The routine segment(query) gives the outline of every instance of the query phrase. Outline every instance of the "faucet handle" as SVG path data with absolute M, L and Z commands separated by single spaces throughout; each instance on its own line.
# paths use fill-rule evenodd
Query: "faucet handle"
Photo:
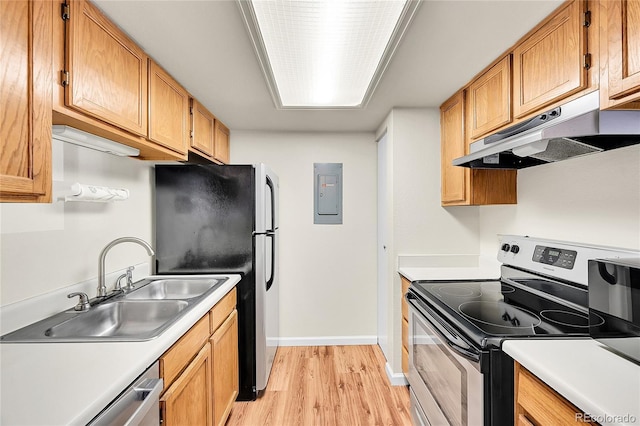
M 114 291 L 121 291 L 122 289 L 121 280 L 126 277 L 127 277 L 127 274 L 122 274 L 116 279 L 116 283 L 114 287 Z
M 126 286 L 127 291 L 133 290 L 135 288 L 133 284 L 133 272 L 136 268 L 133 266 L 129 266 L 126 270 L 127 288 Z
M 90 306 L 89 299 L 86 293 L 80 292 L 75 292 L 67 295 L 68 298 L 72 298 L 78 296 L 79 296 L 79 300 L 77 305 L 74 308 L 75 311 L 84 311 L 89 310 Z

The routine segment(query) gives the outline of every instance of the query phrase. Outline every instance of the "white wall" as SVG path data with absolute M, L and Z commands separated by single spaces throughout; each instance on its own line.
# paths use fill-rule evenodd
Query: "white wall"
M 497 253 L 496 235 L 509 233 L 601 245 L 640 249 L 640 146 L 634 146 L 525 169 L 518 171 L 518 204 L 513 206 L 485 206 L 480 208 L 481 247 L 484 253 Z
M 388 309 L 380 314 L 387 318 L 389 347 L 393 350 L 386 354 L 392 372 L 397 373 L 401 372 L 401 282 L 399 277 L 397 259 L 399 255 L 413 254 L 418 255 L 449 254 L 477 254 L 479 249 L 478 235 L 479 231 L 478 207 L 468 207 L 442 208 L 440 202 L 440 135 L 439 110 L 432 108 L 394 108 L 377 133 L 388 131 L 389 155 L 387 162 L 392 193 L 388 194 L 388 204 L 391 209 L 389 223 L 389 240 Z
M 98 257 L 102 248 L 113 239 L 123 236 L 136 236 L 151 242 L 152 222 L 150 163 L 130 158 L 124 158 L 54 141 L 53 146 L 53 162 L 54 196 L 75 182 L 129 189 L 131 194 L 129 200 L 110 203 L 65 202 L 55 201 L 44 205 L 11 203 L 0 203 L 0 305 L 6 305 L 97 277 Z M 136 245 L 126 244 L 114 247 L 106 260 L 106 271 L 111 272 L 133 264 L 150 261 L 144 249 Z
M 231 159 L 234 164 L 265 162 L 279 175 L 280 189 L 280 336 L 294 344 L 300 338 L 376 336 L 376 146 L 373 133 L 266 133 L 234 131 L 231 140 Z M 343 225 L 313 225 L 313 166 L 314 162 L 343 163 Z

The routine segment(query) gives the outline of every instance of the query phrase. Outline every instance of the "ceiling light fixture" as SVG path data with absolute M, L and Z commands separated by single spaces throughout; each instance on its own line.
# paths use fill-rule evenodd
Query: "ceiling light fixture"
M 275 104 L 278 108 L 289 109 L 328 108 L 360 108 L 366 106 L 403 35 L 420 3 L 414 0 L 238 0 L 246 25 Z

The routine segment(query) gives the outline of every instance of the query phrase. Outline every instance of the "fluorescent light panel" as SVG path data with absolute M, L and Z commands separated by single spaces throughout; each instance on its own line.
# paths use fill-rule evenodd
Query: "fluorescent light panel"
M 373 89 L 410 19 L 404 19 L 410 0 L 252 0 L 253 19 L 248 19 L 242 0 L 241 5 L 248 25 L 255 24 L 259 29 L 252 35 L 257 50 L 264 48 L 267 60 L 262 64 L 268 81 L 274 83 L 278 106 L 286 108 L 310 108 L 359 107 L 363 105 Z M 411 15 L 417 6 L 414 3 Z M 262 39 L 256 43 L 256 36 Z

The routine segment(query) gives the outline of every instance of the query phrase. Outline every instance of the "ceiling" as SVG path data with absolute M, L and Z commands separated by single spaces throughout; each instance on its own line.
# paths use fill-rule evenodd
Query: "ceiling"
M 279 110 L 274 105 L 243 21 L 239 6 L 235 0 L 204 0 L 192 1 L 170 0 L 93 0 L 102 10 L 191 93 L 232 130 L 287 131 L 375 131 L 393 107 L 437 107 L 559 5 L 563 0 L 519 0 L 487 1 L 427 0 L 422 2 L 370 101 L 365 108 L 354 110 Z

